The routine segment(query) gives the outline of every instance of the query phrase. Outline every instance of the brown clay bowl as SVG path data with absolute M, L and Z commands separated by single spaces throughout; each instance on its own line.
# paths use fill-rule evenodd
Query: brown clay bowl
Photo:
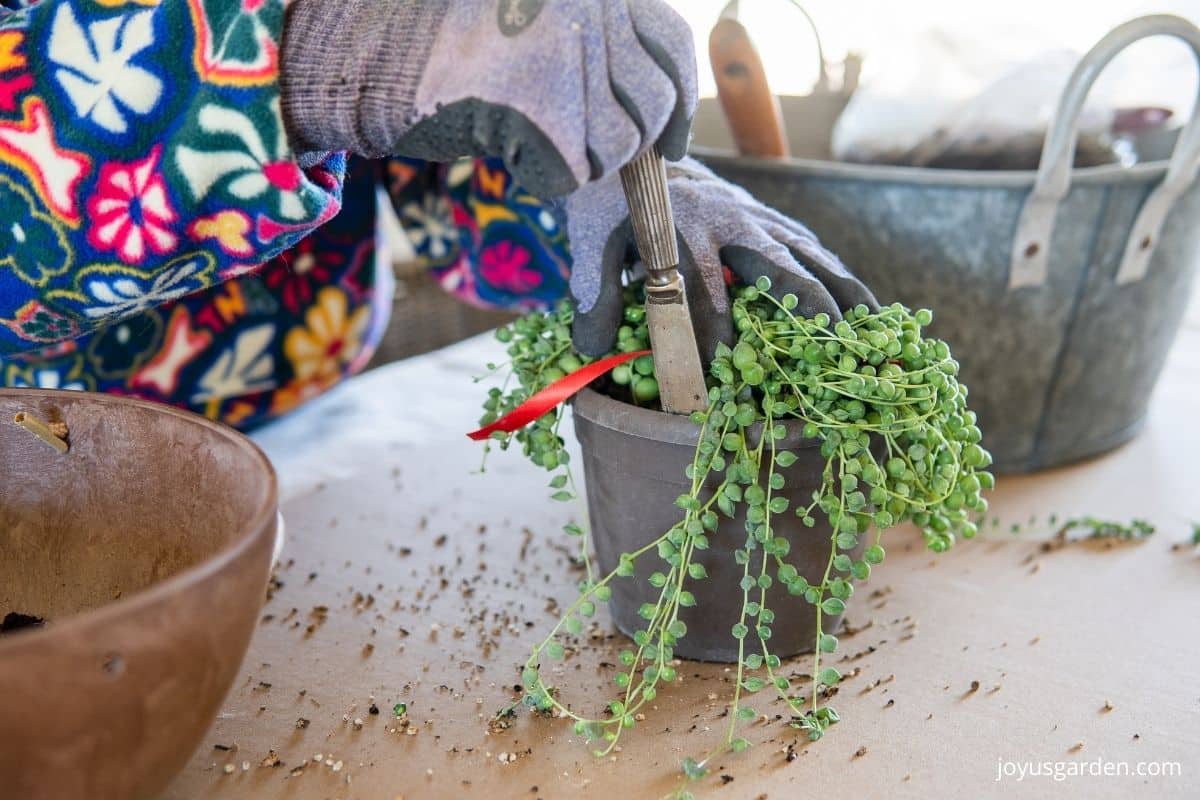
M 135 400 L 70 392 L 4 390 L 0 392 L 0 619 L 12 611 L 46 619 L 46 626 L 0 633 L 0 795 L 25 800 L 75 798 L 124 800 L 157 796 L 186 762 L 212 722 L 241 665 L 263 602 L 277 526 L 277 486 L 268 459 L 241 434 L 191 414 Z M 68 424 L 70 450 L 61 454 L 12 421 L 19 411 Z

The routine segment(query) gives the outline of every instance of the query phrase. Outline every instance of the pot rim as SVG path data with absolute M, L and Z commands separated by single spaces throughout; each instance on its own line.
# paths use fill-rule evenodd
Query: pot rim
M 188 411 L 136 398 L 61 390 L 0 388 L 0 397 L 68 399 L 72 404 L 96 404 L 102 406 L 133 405 L 180 420 L 186 424 L 200 427 L 230 442 L 257 463 L 266 479 L 264 494 L 245 524 L 237 526 L 238 532 L 226 545 L 205 559 L 169 577 L 99 607 L 76 613 L 39 629 L 0 638 L 0 658 L 16 654 L 20 649 L 49 641 L 53 637 L 89 628 L 102 627 L 149 609 L 182 592 L 195 589 L 246 557 L 249 551 L 265 538 L 273 537 L 278 517 L 278 481 L 273 465 L 258 445 L 234 429 Z
M 700 429 L 685 415 L 652 410 L 617 400 L 586 386 L 573 399 L 574 413 L 595 425 L 609 429 L 624 435 L 661 443 L 694 447 L 698 441 Z M 790 450 L 800 450 L 820 447 L 820 440 L 802 437 L 803 422 L 795 419 L 783 420 L 788 435 L 783 441 L 783 447 Z

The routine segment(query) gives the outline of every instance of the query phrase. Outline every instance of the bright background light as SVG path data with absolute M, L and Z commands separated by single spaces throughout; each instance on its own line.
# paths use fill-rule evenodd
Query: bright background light
M 916 45 L 919 34 L 932 28 L 1016 61 L 1050 49 L 1070 48 L 1082 54 L 1117 24 L 1145 13 L 1173 13 L 1200 25 L 1200 0 L 1007 0 L 1001 3 L 972 0 L 807 0 L 803 4 L 820 30 L 827 60 L 841 62 L 850 50 L 865 55 L 863 81 L 869 80 L 872 54 Z M 807 94 L 818 76 L 816 49 L 808 24 L 789 0 L 741 0 L 740 17 L 757 45 L 776 93 Z M 1134 45 L 1113 63 L 1113 74 L 1122 73 L 1121 86 L 1103 77 L 1097 88 L 1116 93 L 1129 104 L 1176 106 L 1179 114 L 1186 114 L 1196 93 L 1196 62 L 1186 45 L 1174 40 L 1159 38 Z M 707 53 L 707 36 L 727 0 L 669 0 L 694 29 L 702 95 L 716 94 Z M 1137 69 L 1122 69 L 1122 60 Z

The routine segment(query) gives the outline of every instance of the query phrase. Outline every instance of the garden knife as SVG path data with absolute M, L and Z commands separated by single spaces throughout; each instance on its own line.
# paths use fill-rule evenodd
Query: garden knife
M 620 177 L 630 210 L 630 216 L 638 251 L 647 270 L 645 286 L 647 321 L 662 406 L 666 412 L 684 414 L 703 409 L 707 406 L 707 389 L 682 277 L 678 270 L 679 257 L 664 160 L 655 147 L 620 169 Z

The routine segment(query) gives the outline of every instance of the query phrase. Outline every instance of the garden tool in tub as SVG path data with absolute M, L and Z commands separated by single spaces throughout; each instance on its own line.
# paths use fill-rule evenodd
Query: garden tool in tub
M 710 60 L 718 92 L 718 96 L 737 149 L 742 155 L 767 158 L 787 158 L 790 154 L 779 101 L 770 88 L 762 61 L 746 29 L 738 19 L 739 0 L 732 0 L 725 8 L 710 34 L 709 43 Z M 826 76 L 822 68 L 822 80 Z
M 621 169 L 620 177 L 630 210 L 630 217 L 638 250 L 647 271 L 645 285 L 647 321 L 662 406 L 669 413 L 684 414 L 705 409 L 707 402 L 707 392 L 702 365 L 682 277 L 678 269 L 679 256 L 664 161 L 656 148 L 652 148 Z

